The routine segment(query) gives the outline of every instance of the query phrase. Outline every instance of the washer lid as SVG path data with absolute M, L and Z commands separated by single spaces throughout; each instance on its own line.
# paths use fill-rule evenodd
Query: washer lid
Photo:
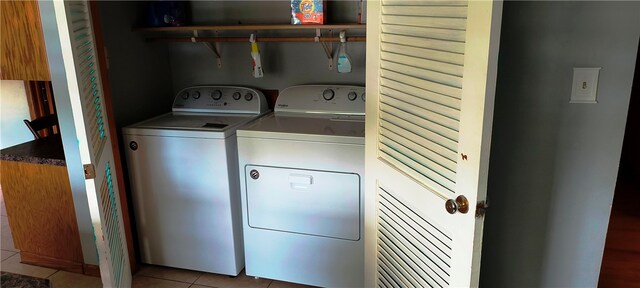
M 365 127 L 364 116 L 344 115 L 333 115 L 329 117 L 314 117 L 315 115 L 296 116 L 292 115 L 273 114 L 260 118 L 255 122 L 241 128 L 237 132 L 237 137 L 244 137 L 309 141 L 351 144 L 364 144 Z
M 184 113 L 178 113 L 174 112 L 163 115 L 135 124 L 129 127 L 142 128 L 171 129 L 186 130 L 211 131 L 223 131 L 234 128 L 251 120 L 257 117 L 257 115 L 245 114 L 227 114 Z

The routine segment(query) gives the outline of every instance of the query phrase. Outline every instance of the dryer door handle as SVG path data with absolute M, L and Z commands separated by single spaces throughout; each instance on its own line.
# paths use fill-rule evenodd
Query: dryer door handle
M 293 189 L 299 189 L 303 190 L 309 188 L 309 186 L 313 184 L 313 178 L 311 175 L 297 174 L 291 174 L 289 175 L 289 179 L 290 187 Z

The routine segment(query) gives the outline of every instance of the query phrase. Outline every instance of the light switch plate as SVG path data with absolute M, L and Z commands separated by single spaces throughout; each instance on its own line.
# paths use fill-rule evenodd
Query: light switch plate
M 574 73 L 573 76 L 573 84 L 571 98 L 570 103 L 597 103 L 597 99 L 596 99 L 598 79 L 599 75 L 600 67 L 595 68 L 573 68 Z

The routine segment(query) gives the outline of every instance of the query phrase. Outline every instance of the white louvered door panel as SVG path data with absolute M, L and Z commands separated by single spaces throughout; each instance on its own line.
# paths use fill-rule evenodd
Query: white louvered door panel
M 131 287 L 131 273 L 122 216 L 116 176 L 112 168 L 114 162 L 104 101 L 102 93 L 102 86 L 89 5 L 87 1 L 53 1 L 65 68 L 66 77 L 71 103 L 82 164 L 95 167 L 95 177 L 88 176 L 85 182 L 89 209 L 93 225 L 103 287 Z
M 412 1 L 385 0 L 368 2 L 367 46 L 366 191 L 366 287 L 464 287 L 477 285 L 483 218 L 475 219 L 476 202 L 486 200 L 486 187 L 502 2 L 487 1 Z M 468 212 L 450 214 L 445 208 L 445 202 L 461 195 L 467 198 L 470 208 Z

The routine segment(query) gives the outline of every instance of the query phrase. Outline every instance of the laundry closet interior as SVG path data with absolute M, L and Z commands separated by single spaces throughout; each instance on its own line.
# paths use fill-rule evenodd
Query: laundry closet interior
M 160 37 L 178 37 L 187 38 L 193 35 L 191 31 L 171 32 L 155 32 L 141 31 L 145 15 L 145 2 L 113 1 L 96 2 L 101 23 L 108 64 L 108 73 L 116 124 L 119 128 L 170 110 L 174 95 L 182 89 L 194 85 L 236 85 L 268 90 L 281 90 L 289 86 L 307 84 L 344 84 L 365 86 L 365 42 L 348 42 L 346 47 L 352 63 L 352 73 L 338 73 L 336 68 L 329 69 L 327 54 L 320 43 L 308 42 L 297 43 L 287 42 L 258 42 L 265 77 L 253 78 L 249 40 L 251 33 L 256 33 L 258 40 L 261 36 L 314 38 L 317 30 L 313 29 L 226 31 L 218 32 L 220 36 L 245 37 L 247 42 L 226 42 L 218 44 L 221 63 L 219 68 L 216 55 L 202 43 L 168 42 L 152 42 L 147 38 Z M 189 1 L 191 25 L 214 25 L 289 24 L 291 20 L 291 6 L 289 1 Z M 357 24 L 358 1 L 327 1 L 325 24 Z M 339 31 L 346 30 L 346 36 L 365 36 L 366 30 L 359 28 L 333 29 L 333 37 L 338 37 Z M 200 37 L 215 37 L 215 31 L 197 31 Z M 330 29 L 321 29 L 322 37 L 330 36 Z M 333 41 L 333 53 L 337 51 L 339 43 Z
M 170 112 L 183 89 L 196 86 L 222 86 L 247 87 L 264 92 L 270 109 L 274 109 L 276 97 L 287 87 L 310 84 L 365 86 L 365 46 L 366 24 L 358 24 L 360 1 L 326 1 L 324 25 L 291 25 L 291 1 L 196 1 L 186 2 L 188 17 L 185 25 L 174 27 L 147 27 L 148 2 L 100 1 L 91 4 L 96 6 L 103 37 L 113 114 L 119 139 L 119 145 L 132 225 L 131 229 L 136 249 L 153 249 L 158 255 L 159 249 L 147 247 L 142 243 L 150 239 L 136 239 L 141 233 L 140 220 L 132 217 L 147 217 L 149 210 L 141 211 L 139 202 L 157 203 L 148 199 L 136 202 L 136 184 L 131 175 L 140 174 L 140 168 L 131 164 L 132 147 L 139 144 L 123 132 L 123 128 L 147 119 Z M 351 73 L 338 73 L 335 60 L 340 44 L 338 38 L 343 31 L 347 39 L 346 48 L 351 61 Z M 264 76 L 257 79 L 253 76 L 250 38 L 252 33 L 257 40 Z M 167 147 L 167 153 L 210 154 L 190 147 Z M 136 254 L 142 254 L 142 262 L 162 265 L 163 261 L 149 261 L 148 253 L 138 250 Z M 319 282 L 281 278 L 293 282 L 321 285 L 333 285 L 329 282 Z M 184 165 L 174 173 L 203 175 L 203 171 L 191 172 Z M 362 245 L 362 232 L 356 219 L 356 241 Z M 208 99 L 213 90 L 201 90 L 197 96 Z M 364 96 L 361 88 L 357 94 L 364 115 Z M 178 268 L 200 270 L 196 267 L 185 264 Z M 178 251 L 167 251 L 162 255 L 180 255 Z M 355 203 L 362 214 L 362 206 L 357 199 Z M 229 168 L 237 171 L 237 167 L 229 163 Z M 362 179 L 357 177 L 356 188 Z

